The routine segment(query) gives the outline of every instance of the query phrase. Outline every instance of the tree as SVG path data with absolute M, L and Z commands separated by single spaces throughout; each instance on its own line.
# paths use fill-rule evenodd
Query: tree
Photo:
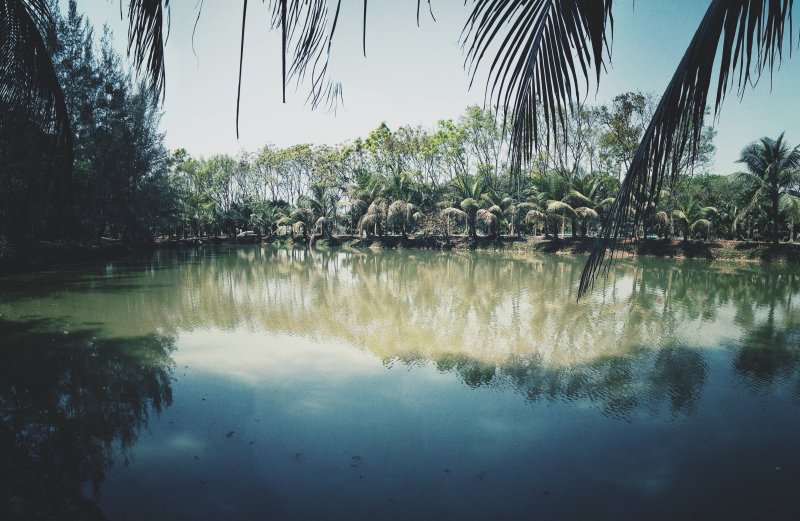
M 710 239 L 711 226 L 711 222 L 708 217 L 719 213 L 717 208 L 709 206 L 703 208 L 700 203 L 691 193 L 679 200 L 679 204 L 672 212 L 672 220 L 680 224 L 683 234 L 683 240 L 687 242 L 691 232 L 695 232 L 704 231 L 706 240 Z
M 742 151 L 738 162 L 744 164 L 748 171 L 735 174 L 739 179 L 748 184 L 751 190 L 749 203 L 738 216 L 737 220 L 749 212 L 764 199 L 768 201 L 767 211 L 771 224 L 771 239 L 774 245 L 779 242 L 779 224 L 781 207 L 791 214 L 793 207 L 797 204 L 794 200 L 797 196 L 796 190 L 800 181 L 798 170 L 800 166 L 800 145 L 790 149 L 784 140 L 783 132 L 776 140 L 766 137 L 745 147 Z
M 612 0 L 514 0 L 508 1 L 476 0 L 461 36 L 473 80 L 485 59 L 489 62 L 487 93 L 509 123 L 510 168 L 517 173 L 530 163 L 537 145 L 553 136 L 557 127 L 566 128 L 564 114 L 581 103 L 591 76 L 599 79 L 610 58 L 609 34 L 613 26 Z M 694 154 L 704 123 L 715 62 L 720 60 L 714 108 L 717 114 L 725 95 L 737 83 L 740 90 L 755 83 L 762 73 L 776 69 L 783 57 L 783 46 L 793 32 L 784 30 L 792 19 L 792 0 L 710 0 L 708 8 L 662 96 L 634 154 L 613 205 L 603 223 L 599 239 L 586 265 L 578 292 L 582 295 L 588 290 L 605 259 L 633 217 L 633 230 L 657 200 L 664 181 L 677 178 L 679 159 L 688 150 Z M 51 33 L 51 11 L 43 0 L 1 0 L 0 5 L 0 61 L 12 65 L 0 68 L 0 84 L 12 85 L 2 91 L 2 102 L 27 110 L 33 123 L 54 136 L 54 150 L 71 151 L 69 125 L 63 94 L 53 72 L 45 41 Z M 311 107 L 340 98 L 341 86 L 327 77 L 327 64 L 339 14 L 339 1 L 331 11 L 326 0 L 279 0 L 273 3 L 272 27 L 282 31 L 284 98 L 287 78 L 306 79 L 312 87 L 309 97 Z M 129 46 L 136 66 L 143 71 L 154 93 L 164 92 L 164 12 L 169 0 L 132 0 L 129 5 Z M 60 179 L 68 179 L 72 161 Z M 366 49 L 366 19 L 364 15 L 364 45 Z

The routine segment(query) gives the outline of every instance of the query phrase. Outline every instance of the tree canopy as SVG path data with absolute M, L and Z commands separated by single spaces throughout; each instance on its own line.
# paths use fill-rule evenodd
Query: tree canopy
M 554 0 L 514 1 L 475 0 L 461 35 L 467 66 L 476 80 L 479 72 L 486 70 L 487 100 L 503 117 L 510 144 L 508 150 L 512 172 L 535 161 L 537 148 L 569 130 L 566 115 L 580 106 L 591 81 L 599 82 L 604 68 L 611 60 L 611 38 L 613 30 L 613 0 Z M 782 60 L 792 18 L 792 0 L 711 0 L 704 16 L 643 131 L 615 200 L 603 221 L 602 231 L 581 279 L 580 294 L 589 290 L 602 263 L 627 227 L 639 228 L 666 185 L 675 183 L 683 156 L 697 153 L 713 84 L 717 87 L 712 101 L 715 115 L 727 93 L 735 88 L 740 92 L 766 72 L 773 72 Z M 52 8 L 45 0 L 1 0 L 0 5 L 0 86 L 0 102 L 27 114 L 30 121 L 53 139 L 54 149 L 67 159 L 72 150 L 70 126 L 64 95 L 53 66 L 48 42 L 55 36 Z M 341 0 L 273 0 L 270 24 L 282 34 L 284 87 L 288 78 L 308 79 L 312 107 L 340 97 L 342 86 L 328 77 L 328 60 L 340 13 Z M 128 50 L 154 94 L 162 93 L 165 83 L 164 41 L 169 0 L 132 0 L 129 5 Z M 363 0 L 362 41 L 365 53 L 369 2 Z M 247 19 L 247 0 L 242 1 L 242 18 Z M 244 49 L 244 22 L 242 26 L 242 53 Z

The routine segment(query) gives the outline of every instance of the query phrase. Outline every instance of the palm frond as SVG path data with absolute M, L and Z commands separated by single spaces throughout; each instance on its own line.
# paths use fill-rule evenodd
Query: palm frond
M 754 186 L 760 186 L 764 184 L 764 180 L 763 180 L 757 175 L 751 172 L 736 172 L 730 175 L 734 180 L 742 184 Z
M 312 223 L 314 220 L 314 215 L 312 211 L 306 208 L 297 208 L 290 213 L 290 218 L 295 221 L 299 221 L 308 224 Z
M 718 113 L 724 97 L 732 83 L 731 75 L 738 72 L 739 93 L 745 86 L 758 80 L 764 70 L 773 70 L 780 61 L 785 40 L 784 25 L 791 20 L 792 0 L 713 0 L 666 89 L 644 134 L 614 203 L 601 228 L 600 233 L 582 273 L 578 295 L 583 296 L 593 284 L 608 255 L 611 262 L 620 236 L 632 216 L 634 229 L 646 214 L 643 210 L 656 200 L 665 180 L 674 181 L 679 169 L 680 158 L 687 152 L 694 154 L 703 125 L 715 60 L 719 57 L 720 66 L 714 113 Z
M 699 219 L 693 223 L 690 227 L 691 231 L 696 233 L 699 229 L 707 233 L 710 229 L 711 225 L 710 221 L 706 219 Z
M 788 219 L 794 222 L 800 222 L 800 197 L 789 193 L 784 193 L 780 196 L 779 203 L 779 211 Z
M 591 201 L 590 198 L 578 191 L 572 188 L 565 198 L 565 202 L 574 201 L 585 204 L 589 203 Z
M 574 211 L 580 218 L 584 220 L 595 219 L 598 217 L 598 213 L 593 209 L 586 207 L 577 207 Z
M 541 211 L 540 206 L 534 203 L 530 202 L 523 202 L 515 205 L 516 210 L 516 214 L 533 210 Z
M 743 219 L 751 210 L 757 206 L 760 201 L 764 196 L 766 191 L 766 187 L 762 186 L 755 190 L 753 194 L 749 203 L 738 213 L 734 219 L 732 226 L 734 229 L 738 228 L 739 221 Z
M 70 219 L 71 186 L 73 151 L 72 130 L 64 96 L 50 57 L 48 46 L 55 39 L 55 24 L 46 0 L 0 0 L 0 108 L 18 111 L 36 126 L 52 149 L 55 165 L 56 201 L 64 227 Z
M 673 219 L 681 222 L 682 223 L 688 224 L 688 218 L 684 212 L 680 210 L 673 210 L 672 213 L 672 217 Z
M 526 215 L 524 221 L 527 223 L 531 224 L 544 221 L 546 218 L 546 214 L 538 210 L 530 210 Z
M 603 208 L 610 206 L 615 202 L 616 198 L 612 197 L 609 197 L 602 200 L 598 203 L 598 207 Z
M 442 215 L 449 217 L 455 217 L 465 219 L 466 217 L 466 213 L 458 208 L 452 207 L 448 207 L 441 211 Z
M 542 132 L 548 141 L 556 126 L 566 127 L 565 113 L 582 99 L 580 75 L 586 84 L 584 91 L 588 92 L 590 76 L 595 75 L 598 79 L 609 51 L 606 29 L 614 27 L 611 12 L 612 0 L 537 0 L 525 1 L 475 0 L 472 12 L 462 32 L 462 44 L 466 50 L 465 66 L 470 70 L 473 82 L 487 54 L 494 56 L 488 68 L 486 95 L 505 116 L 511 116 L 510 139 L 513 171 L 517 171 L 531 159 L 534 147 L 540 140 Z M 546 129 L 540 129 L 538 123 L 541 109 Z
M 576 212 L 574 208 L 568 204 L 562 201 L 554 200 L 548 200 L 546 207 L 547 213 L 552 214 L 557 214 L 562 215 L 567 214 L 575 216 Z
M 472 198 L 467 198 L 462 200 L 460 204 L 462 210 L 468 213 L 475 211 L 479 207 L 479 203 Z
M 164 32 L 164 11 L 169 18 L 169 0 L 145 0 L 132 0 L 129 5 L 128 14 L 128 54 L 132 55 L 134 65 L 138 71 L 142 71 L 148 84 L 155 96 L 159 96 L 163 99 L 165 92 L 165 69 L 164 46 L 166 36 Z M 168 33 L 169 21 L 167 21 L 167 35 Z

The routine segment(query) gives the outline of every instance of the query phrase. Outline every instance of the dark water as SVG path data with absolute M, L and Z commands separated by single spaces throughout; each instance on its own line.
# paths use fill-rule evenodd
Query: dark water
M 615 264 L 604 286 L 579 303 L 574 300 L 582 259 L 417 252 L 353 252 L 249 248 L 157 253 L 154 257 L 0 279 L 0 518 L 148 520 L 615 519 L 800 519 L 800 273 L 794 268 L 747 265 L 732 267 L 652 259 Z

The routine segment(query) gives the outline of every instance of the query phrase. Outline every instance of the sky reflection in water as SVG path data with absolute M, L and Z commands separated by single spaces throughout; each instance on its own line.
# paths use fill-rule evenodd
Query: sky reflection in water
M 21 467 L 30 456 L 19 440 L 30 424 L 50 425 L 51 438 L 79 464 L 60 463 L 45 445 L 36 456 L 51 467 L 87 467 L 62 477 L 59 490 L 94 482 L 86 491 L 109 519 L 361 519 L 696 518 L 708 519 L 797 518 L 800 453 L 797 449 L 800 364 L 796 269 L 751 266 L 719 269 L 702 263 L 649 260 L 614 265 L 606 286 L 579 303 L 574 300 L 581 259 L 417 252 L 334 252 L 262 248 L 160 253 L 150 258 L 52 273 L 0 279 L 4 297 L 0 309 L 9 347 L 2 349 L 3 367 L 26 365 L 19 353 L 48 346 L 48 356 L 35 355 L 36 372 L 1 372 L 2 437 Z M 99 408 L 125 409 L 126 415 L 86 414 L 73 399 L 91 388 Z M 123 391 L 107 392 L 122 375 L 137 375 L 148 366 L 160 375 Z M 114 458 L 84 458 L 86 437 Z M 65 428 L 65 423 L 84 414 L 81 434 Z M 24 403 L 64 414 L 32 416 Z

